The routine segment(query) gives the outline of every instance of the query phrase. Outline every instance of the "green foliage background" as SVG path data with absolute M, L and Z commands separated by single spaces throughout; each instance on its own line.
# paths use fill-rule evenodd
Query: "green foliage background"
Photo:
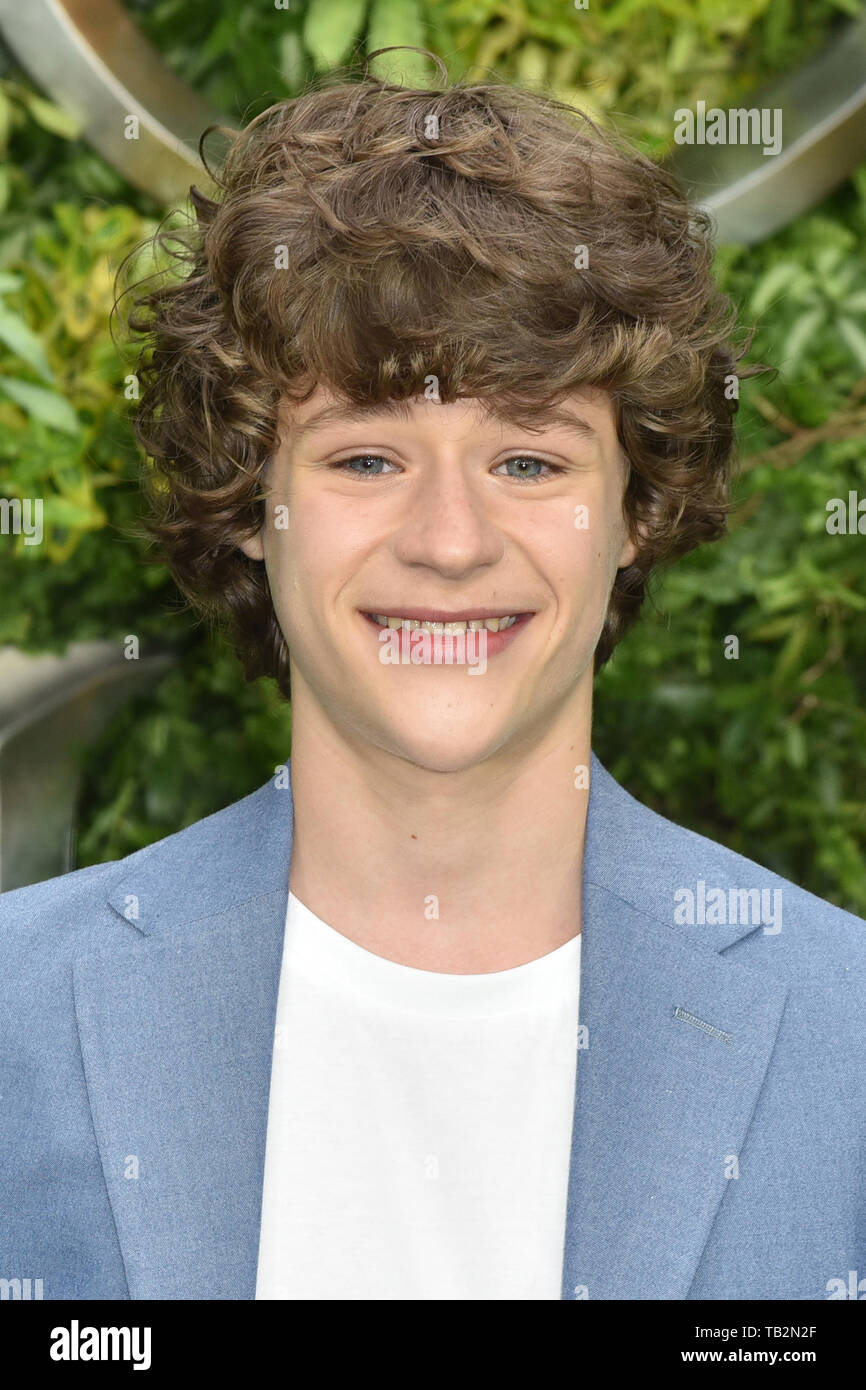
M 728 844 L 835 902 L 866 916 L 866 605 L 863 536 L 827 534 L 827 502 L 866 489 L 866 165 L 821 207 L 757 248 L 720 247 L 717 274 L 757 332 L 751 356 L 780 368 L 774 382 L 744 383 L 739 420 L 741 468 L 730 537 L 683 560 L 658 582 L 640 623 L 597 679 L 594 746 L 605 764 L 636 796 L 672 819 Z M 6 536 L 0 549 L 0 643 L 60 651 L 71 639 L 139 634 L 143 655 L 154 643 L 176 649 L 178 665 L 153 691 L 122 709 L 89 756 L 80 811 L 79 865 L 120 857 L 225 805 L 261 784 L 290 750 L 290 712 L 268 681 L 247 686 L 224 639 L 197 622 L 131 530 L 139 513 L 139 459 L 123 388 L 128 365 L 108 333 L 114 274 L 123 256 L 152 232 L 165 210 L 132 188 L 79 139 L 72 120 L 41 96 L 0 46 L 0 496 L 44 497 L 46 538 L 38 548 Z M 174 68 L 238 125 L 329 66 L 388 44 L 416 44 L 442 54 L 452 79 L 498 76 L 551 91 L 621 129 L 655 158 L 672 149 L 673 110 L 682 105 L 736 105 L 756 84 L 810 56 L 845 17 L 862 13 L 862 0 L 662 0 L 622 0 L 577 11 L 557 0 L 277 0 L 128 0 L 137 20 Z M 380 74 L 430 82 L 425 61 L 402 53 L 373 61 Z M 739 637 L 739 660 L 724 659 L 725 638 Z

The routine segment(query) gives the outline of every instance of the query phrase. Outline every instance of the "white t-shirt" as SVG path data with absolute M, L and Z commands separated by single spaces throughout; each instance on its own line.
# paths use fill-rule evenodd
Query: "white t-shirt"
M 542 957 L 507 971 L 476 975 L 436 973 L 395 963 L 368 951 L 322 922 L 290 893 L 286 922 L 270 1092 L 256 1299 L 341 1300 L 560 1299 L 577 1057 L 580 934 Z

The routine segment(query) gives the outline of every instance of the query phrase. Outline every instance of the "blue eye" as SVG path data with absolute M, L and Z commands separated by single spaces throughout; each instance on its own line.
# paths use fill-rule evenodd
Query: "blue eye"
M 517 466 L 517 471 L 511 472 L 506 476 L 532 482 L 542 480 L 545 476 L 563 471 L 559 467 L 532 456 L 516 456 L 506 460 L 499 467 L 509 469 L 513 466 Z M 526 469 L 525 465 L 532 469 L 541 470 L 548 469 L 548 474 L 539 471 L 531 472 Z
M 515 456 L 498 465 L 497 469 L 505 468 L 509 470 L 507 476 L 518 480 L 530 482 L 542 481 L 549 477 L 564 471 L 561 467 L 531 456 Z M 356 477 L 361 478 L 385 476 L 385 469 L 396 471 L 394 466 L 386 457 L 374 455 L 360 455 L 335 462 L 329 466 L 334 469 L 350 472 Z
M 389 461 L 381 456 L 367 455 L 361 455 L 337 462 L 330 466 L 339 469 L 344 469 L 353 473 L 357 477 L 371 477 L 382 476 L 382 470 L 378 467 L 369 467 L 365 465 L 388 465 Z M 355 465 L 362 465 L 357 469 Z

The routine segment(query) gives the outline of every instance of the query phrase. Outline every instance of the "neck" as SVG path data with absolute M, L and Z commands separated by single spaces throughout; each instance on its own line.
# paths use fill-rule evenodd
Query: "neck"
M 502 754 L 466 771 L 446 774 L 429 771 L 369 743 L 347 742 L 302 690 L 293 698 L 292 795 L 295 815 L 290 890 L 313 913 L 364 948 L 395 962 L 431 971 L 472 974 L 506 970 L 545 955 L 580 933 L 581 886 L 588 789 L 575 789 L 575 766 L 590 766 L 591 687 L 589 683 L 577 706 L 571 703 L 520 757 Z

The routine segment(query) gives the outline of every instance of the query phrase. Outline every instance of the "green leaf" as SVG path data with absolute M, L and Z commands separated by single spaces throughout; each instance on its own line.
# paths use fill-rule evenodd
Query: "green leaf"
M 228 13 L 222 15 L 213 26 L 201 48 L 201 57 L 207 61 L 231 50 L 232 46 L 238 41 L 236 14 Z
M 303 46 L 299 35 L 293 30 L 283 35 L 279 44 L 279 69 L 281 77 L 290 91 L 294 91 L 302 85 L 305 74 L 305 62 Z
M 35 419 L 49 427 L 70 434 L 77 434 L 81 428 L 81 424 L 74 410 L 67 400 L 55 393 L 16 378 L 0 375 L 0 389 L 11 399 Z
M 686 72 L 694 60 L 696 45 L 696 33 L 692 28 L 684 26 L 675 30 L 667 55 L 666 65 L 669 72 L 674 73 Z
M 0 87 L 0 149 L 5 151 L 8 139 L 11 122 L 12 108 L 11 103 L 5 92 Z
M 782 357 L 785 371 L 790 371 L 797 366 L 810 340 L 824 320 L 826 311 L 823 307 L 817 307 L 804 314 L 797 320 L 784 345 Z
M 844 255 L 844 248 L 839 245 L 832 245 L 820 249 L 815 256 L 815 266 L 822 279 L 830 274 L 838 266 Z
M 806 743 L 802 728 L 799 724 L 788 723 L 784 726 L 785 746 L 785 752 L 788 763 L 795 769 L 801 769 L 806 766 L 807 758 Z
M 851 318 L 843 317 L 838 320 L 839 332 L 861 367 L 866 371 L 866 335 L 860 327 Z
M 312 0 L 305 18 L 302 33 L 304 44 L 311 56 L 317 71 L 321 72 L 334 67 L 343 62 L 361 32 L 367 7 L 367 0 Z
M 44 499 L 43 522 L 46 527 L 68 529 L 78 531 L 102 528 L 107 519 L 105 512 L 97 506 L 90 506 L 65 497 L 49 496 Z
M 425 27 L 417 0 L 373 0 L 366 41 L 366 52 L 370 54 L 381 48 L 407 45 L 415 47 L 426 47 Z M 431 77 L 428 64 L 421 54 L 410 52 L 384 53 L 370 63 L 371 69 L 376 76 L 386 81 L 410 85 L 417 84 L 425 87 L 430 85 Z
M 4 304 L 0 303 L 0 342 L 4 343 L 13 353 L 35 369 L 44 380 L 53 382 L 53 373 L 47 359 L 41 342 L 22 317 L 15 313 Z
M 27 93 L 24 97 L 25 104 L 35 121 L 46 130 L 69 140 L 78 138 L 82 130 L 82 123 L 78 117 L 69 111 L 32 93 Z
M 517 52 L 515 63 L 515 72 L 520 83 L 524 85 L 531 85 L 543 83 L 547 75 L 549 54 L 547 49 L 541 44 L 535 41 L 528 41 L 523 43 Z
M 759 281 L 751 297 L 750 309 L 753 314 L 759 315 L 784 291 L 789 288 L 794 280 L 802 275 L 802 266 L 797 261 L 782 261 L 771 267 Z

